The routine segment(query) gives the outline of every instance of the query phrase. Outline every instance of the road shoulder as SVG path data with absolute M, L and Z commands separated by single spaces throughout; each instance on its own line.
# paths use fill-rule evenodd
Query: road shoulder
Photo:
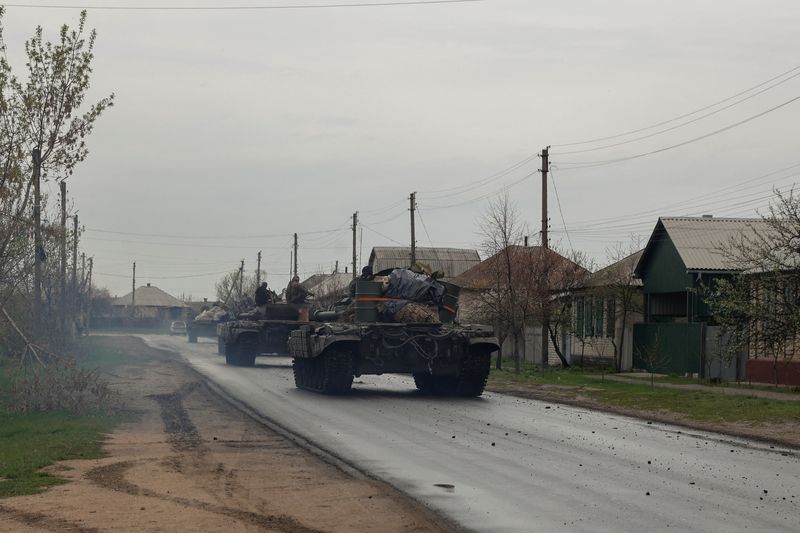
M 149 357 L 152 362 L 115 369 L 110 380 L 122 397 L 126 408 L 136 413 L 134 421 L 121 426 L 109 436 L 104 448 L 108 456 L 101 459 L 65 461 L 47 468 L 71 482 L 38 494 L 0 500 L 0 531 L 154 531 L 201 530 L 303 532 L 334 531 L 396 531 L 445 532 L 458 530 L 434 513 L 383 482 L 354 477 L 295 445 L 215 396 L 190 369 L 171 353 L 149 348 L 141 340 L 130 337 L 108 337 L 135 356 Z

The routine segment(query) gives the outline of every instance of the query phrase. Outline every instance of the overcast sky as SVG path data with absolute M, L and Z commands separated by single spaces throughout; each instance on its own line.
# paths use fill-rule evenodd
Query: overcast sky
M 692 2 L 486 0 L 482 2 L 426 5 L 267 10 L 89 11 L 88 25 L 98 30 L 91 100 L 115 91 L 117 104 L 102 117 L 88 142 L 90 154 L 67 183 L 85 230 L 82 249 L 95 259 L 95 281 L 119 296 L 129 291 L 131 262 L 137 261 L 137 286 L 149 282 L 175 295 L 214 298 L 214 282 L 243 259 L 250 272 L 261 249 L 270 284 L 279 290 L 288 280 L 291 233 L 300 232 L 299 270 L 303 276 L 351 263 L 350 216 L 358 210 L 363 223 L 362 264 L 374 245 L 409 245 L 408 194 L 418 191 L 417 245 L 479 247 L 481 219 L 491 198 L 506 189 L 538 244 L 541 215 L 540 161 L 533 155 L 552 144 L 549 195 L 551 237 L 562 250 L 583 250 L 603 265 L 606 248 L 634 233 L 647 237 L 661 215 L 751 216 L 766 205 L 772 187 L 790 187 L 800 176 L 800 100 L 723 132 L 673 149 L 661 151 L 749 119 L 800 96 L 800 20 L 798 0 L 696 0 Z M 21 75 L 24 64 L 23 44 L 38 23 L 53 40 L 61 23 L 76 24 L 80 10 L 8 7 L 4 22 L 9 58 Z M 691 116 L 631 135 L 575 146 L 560 145 L 613 136 L 665 122 L 759 85 L 757 89 Z M 149 6 L 217 6 L 235 3 L 165 0 Z M 295 5 L 308 2 L 249 0 L 238 5 Z M 615 144 L 645 136 L 650 137 L 584 153 L 563 153 Z M 613 163 L 594 164 L 653 151 L 659 153 Z M 94 5 L 148 5 L 133 0 Z M 526 160 L 509 173 L 487 178 Z

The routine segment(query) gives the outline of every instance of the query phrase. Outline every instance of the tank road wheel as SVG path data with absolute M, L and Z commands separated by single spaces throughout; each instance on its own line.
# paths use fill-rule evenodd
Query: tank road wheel
M 426 372 L 414 372 L 413 376 L 416 387 L 421 393 L 426 394 L 433 394 L 435 390 L 435 376 L 432 375 Z
M 239 353 L 240 351 L 240 345 L 237 343 L 225 343 L 225 347 L 224 352 L 227 365 L 236 366 L 241 366 Z
M 345 394 L 350 391 L 353 382 L 352 353 L 348 350 L 332 348 L 317 358 L 293 358 L 293 368 L 296 387 L 326 394 Z
M 487 382 L 491 367 L 491 355 L 488 351 L 482 350 L 470 354 L 462 363 L 461 368 L 456 380 L 453 392 L 455 395 L 465 397 L 476 397 L 481 396 L 484 391 Z
M 218 337 L 218 354 L 223 355 L 226 353 L 225 344 L 224 340 L 220 337 Z

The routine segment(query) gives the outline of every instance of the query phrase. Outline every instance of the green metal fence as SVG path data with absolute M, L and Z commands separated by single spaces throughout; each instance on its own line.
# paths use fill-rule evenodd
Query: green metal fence
M 633 336 L 633 367 L 655 372 L 677 374 L 694 373 L 701 374 L 705 334 L 705 323 L 640 323 L 634 325 Z

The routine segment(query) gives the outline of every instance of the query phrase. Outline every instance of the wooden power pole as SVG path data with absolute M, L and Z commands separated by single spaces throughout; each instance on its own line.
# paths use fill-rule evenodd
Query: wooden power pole
M 261 278 L 260 280 L 261 268 L 261 263 L 262 253 L 260 250 L 257 255 L 257 259 L 256 280 L 256 287 L 260 286 Z
M 132 290 L 131 313 L 131 317 L 135 317 L 135 303 L 136 281 L 136 263 L 134 260 L 132 271 Z
M 542 150 L 541 154 L 542 162 L 541 175 L 542 173 L 542 209 L 541 244 L 544 249 L 549 249 L 548 232 L 548 208 L 547 185 L 547 181 L 549 166 L 549 146 Z
M 294 233 L 293 255 L 294 259 L 293 270 L 293 277 L 298 277 L 298 238 L 297 233 Z
M 549 167 L 549 146 L 542 150 L 541 154 L 542 162 L 541 172 L 542 174 L 542 223 L 541 236 L 542 254 L 547 254 L 549 249 L 548 229 L 547 179 Z M 549 331 L 548 319 L 542 320 L 541 339 L 542 369 L 548 366 L 548 349 L 549 343 L 548 339 Z M 543 257 L 544 262 L 549 258 Z
M 416 262 L 416 250 L 415 227 L 415 215 L 416 203 L 415 201 L 416 195 L 415 191 L 410 194 L 410 206 L 411 240 L 411 265 L 414 265 Z
M 66 212 L 66 184 L 63 180 L 60 182 L 61 208 L 61 226 L 62 236 L 60 244 L 60 295 L 59 318 L 59 323 L 62 334 L 66 332 L 66 302 L 67 298 L 66 283 L 66 271 L 67 257 L 66 248 L 67 236 L 66 221 L 67 217 Z
M 243 295 L 243 284 L 244 266 L 245 262 L 243 258 L 241 261 L 239 272 L 239 297 L 241 301 L 241 299 Z
M 77 302 L 77 253 L 79 236 L 78 231 L 78 217 L 77 213 L 73 217 L 73 238 L 72 261 L 72 298 L 73 310 L 76 306 Z
M 41 225 L 41 194 L 40 189 L 41 163 L 40 150 L 37 148 L 32 151 L 33 176 L 34 198 L 33 213 L 34 235 L 34 287 L 33 302 L 34 326 L 38 331 L 42 323 L 42 303 L 41 299 L 42 287 L 42 262 L 44 259 L 44 252 L 42 244 Z
M 357 270 L 357 234 L 358 216 L 358 212 L 353 213 L 352 233 L 352 237 L 353 241 L 352 246 L 352 278 L 355 279 Z

